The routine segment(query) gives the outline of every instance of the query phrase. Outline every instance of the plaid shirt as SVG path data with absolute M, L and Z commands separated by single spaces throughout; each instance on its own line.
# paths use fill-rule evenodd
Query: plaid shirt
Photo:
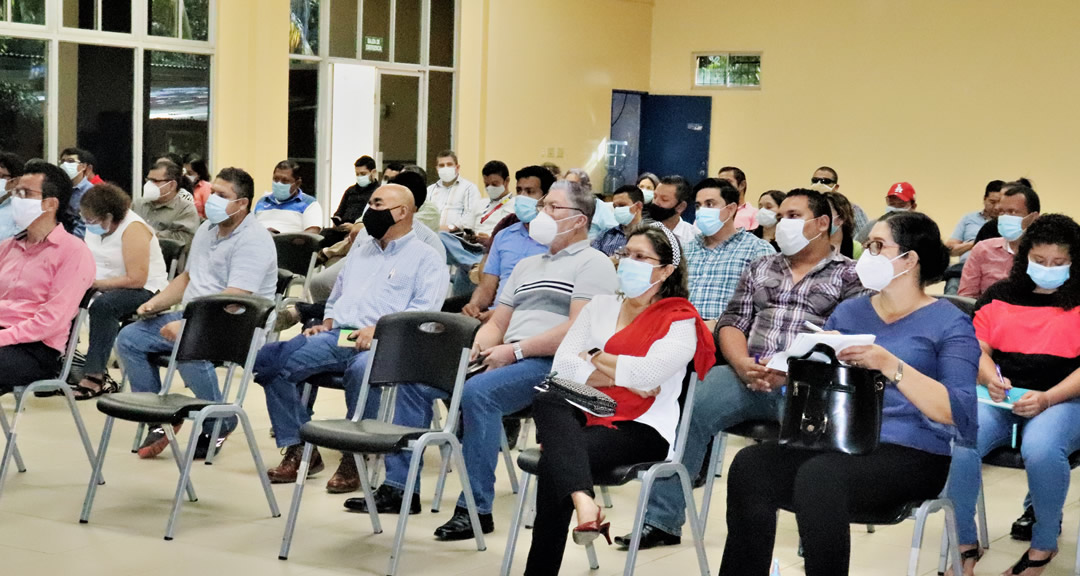
M 797 284 L 792 284 L 792 275 L 788 258 L 780 254 L 759 259 L 748 267 L 740 279 L 734 295 L 716 328 L 730 326 L 737 328 L 748 336 L 748 354 L 765 358 L 786 349 L 798 333 L 809 331 L 804 325 L 805 320 L 822 327 L 840 301 L 872 292 L 862 286 L 855 271 L 855 262 L 835 252 L 820 262 Z
M 622 248 L 627 244 L 628 239 L 621 226 L 615 226 L 599 234 L 592 242 L 591 246 L 610 257 L 617 251 Z
M 763 256 L 775 254 L 775 250 L 769 243 L 740 228 L 732 236 L 714 248 L 705 247 L 705 237 L 700 235 L 685 247 L 685 256 L 688 267 L 689 300 L 697 309 L 702 318 L 709 319 L 718 318 L 727 306 L 745 269 L 751 263 Z

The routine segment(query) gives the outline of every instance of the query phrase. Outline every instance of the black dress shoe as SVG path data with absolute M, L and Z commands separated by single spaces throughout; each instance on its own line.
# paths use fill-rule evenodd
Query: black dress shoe
M 377 512 L 381 514 L 400 514 L 403 497 L 403 490 L 384 484 L 375 491 L 374 498 Z M 354 497 L 346 500 L 344 505 L 347 510 L 355 512 L 368 513 L 368 507 L 364 497 Z M 419 514 L 421 510 L 419 494 L 413 493 L 409 513 L 410 515 Z
M 1032 530 L 1036 520 L 1033 508 L 1028 506 L 1022 515 L 1012 524 L 1010 537 L 1015 540 L 1026 541 L 1030 541 L 1032 537 Z
M 658 546 L 679 545 L 681 542 L 681 537 L 666 532 L 648 524 L 644 524 L 639 545 L 639 550 L 649 549 Z M 628 534 L 624 536 L 616 536 L 614 540 L 616 545 L 624 549 L 629 548 L 632 538 L 632 534 Z
M 457 507 L 451 519 L 443 525 L 436 529 L 434 533 L 437 539 L 444 541 L 454 541 L 470 539 L 474 537 L 473 529 L 469 515 L 468 510 L 464 508 Z M 494 527 L 492 514 L 482 514 L 478 514 L 481 527 L 482 534 L 488 534 L 494 531 Z

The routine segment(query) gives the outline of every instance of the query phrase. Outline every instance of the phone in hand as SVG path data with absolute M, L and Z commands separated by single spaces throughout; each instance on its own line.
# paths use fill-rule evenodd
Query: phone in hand
M 469 363 L 466 375 L 466 378 L 469 378 L 486 370 L 486 366 L 484 363 L 484 358 L 478 356 L 477 358 Z

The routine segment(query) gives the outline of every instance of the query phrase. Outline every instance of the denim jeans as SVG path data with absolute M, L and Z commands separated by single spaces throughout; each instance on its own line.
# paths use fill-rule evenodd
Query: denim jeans
M 718 366 L 710 370 L 705 380 L 696 387 L 693 412 L 683 456 L 683 463 L 693 476 L 701 469 L 705 455 L 715 435 L 725 429 L 748 420 L 779 420 L 784 398 L 778 390 L 770 393 L 750 391 L 730 366 Z M 670 534 L 681 535 L 681 528 L 685 520 L 685 503 L 681 486 L 677 476 L 657 481 L 648 504 L 645 522 Z
M 472 252 L 464 248 L 460 240 L 455 236 L 447 232 L 439 232 L 440 239 L 446 249 L 447 257 L 447 263 L 455 269 L 451 277 L 451 289 L 447 297 L 460 296 L 473 293 L 474 286 L 469 278 L 470 269 L 482 260 L 483 252 Z
M 1080 398 L 1052 406 L 1032 419 L 1018 416 L 1007 410 L 980 403 L 978 407 L 978 439 L 976 448 L 956 446 L 953 451 L 948 493 L 955 504 L 959 542 L 963 545 L 978 543 L 974 517 L 978 492 L 981 485 L 981 458 L 996 448 L 1009 444 L 1012 436 L 1012 425 L 1019 425 L 1018 433 L 1022 438 L 1020 449 L 1024 461 L 1031 501 L 1037 520 L 1033 528 L 1031 547 L 1038 550 L 1056 551 L 1063 507 L 1070 482 L 1069 455 L 1080 448 Z
M 182 320 L 182 312 L 171 312 L 154 318 L 143 320 L 127 326 L 121 330 L 117 338 L 117 350 L 127 374 L 133 392 L 160 392 L 162 385 L 159 368 L 148 360 L 150 355 L 167 354 L 171 352 L 175 343 L 160 336 L 160 329 L 170 322 Z M 213 363 L 198 361 L 178 363 L 177 368 L 186 386 L 191 389 L 197 398 L 217 402 L 223 401 L 223 397 Z M 228 433 L 235 429 L 238 421 L 235 417 L 223 418 L 223 432 Z M 204 433 L 212 433 L 214 421 L 208 419 L 204 424 Z
M 266 402 L 277 446 L 282 448 L 301 443 L 299 432 L 300 427 L 311 419 L 313 402 L 318 389 L 314 387 L 308 406 L 302 406 L 300 400 L 303 384 L 309 377 L 326 372 L 344 372 L 346 417 L 351 418 L 355 411 L 369 353 L 337 345 L 340 330 L 335 329 L 309 337 L 300 334 L 294 339 L 303 339 L 303 344 L 286 358 L 276 374 L 266 375 L 260 374 L 260 380 L 269 377 L 268 383 L 264 385 Z M 373 390 L 370 395 L 362 418 L 377 418 L 380 396 L 377 390 Z M 264 346 L 259 352 L 258 364 L 264 360 L 263 356 L 280 354 L 290 343 L 278 342 Z
M 476 375 L 465 383 L 461 401 L 463 436 L 462 440 L 464 456 L 469 479 L 479 513 L 491 514 L 494 497 L 495 472 L 500 448 L 503 416 L 519 411 L 529 406 L 537 392 L 534 388 L 551 372 L 552 357 L 534 357 L 491 371 Z M 401 386 L 396 397 L 394 423 L 401 425 L 419 427 L 427 426 L 431 423 L 433 402 L 447 395 L 429 386 Z M 387 484 L 400 489 L 405 485 L 411 453 L 396 453 L 386 457 Z M 457 501 L 457 507 L 466 507 L 463 493 Z M 416 487 L 419 492 L 419 480 Z
M 108 359 L 120 329 L 120 323 L 135 313 L 140 305 L 149 300 L 153 295 L 150 291 L 143 289 L 117 289 L 104 292 L 95 298 L 88 311 L 90 327 L 88 351 L 86 355 L 85 374 L 103 374 L 106 370 Z

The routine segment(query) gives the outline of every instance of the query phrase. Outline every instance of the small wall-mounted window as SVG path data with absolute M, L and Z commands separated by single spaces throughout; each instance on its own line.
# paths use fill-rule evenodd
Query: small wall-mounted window
M 761 65 L 761 54 L 745 53 L 710 53 L 710 54 L 695 54 L 695 68 L 694 87 L 707 88 L 753 87 L 760 87 Z

